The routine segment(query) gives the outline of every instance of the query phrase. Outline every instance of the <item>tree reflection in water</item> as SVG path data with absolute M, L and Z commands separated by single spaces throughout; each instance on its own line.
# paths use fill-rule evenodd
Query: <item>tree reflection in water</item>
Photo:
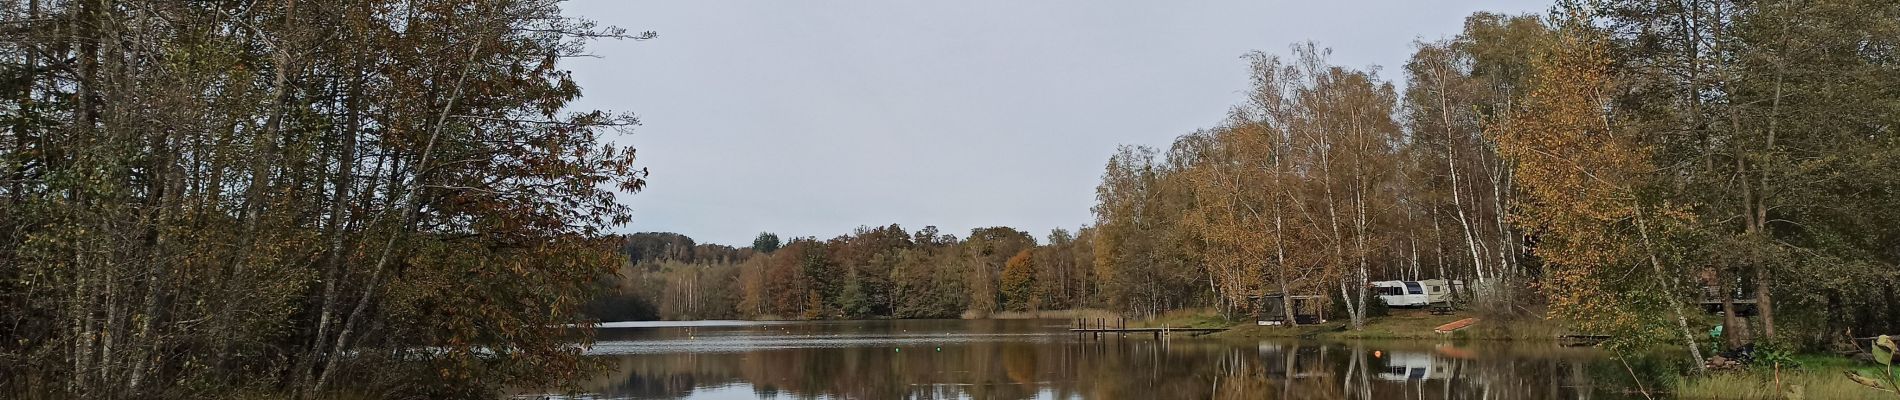
M 595 352 L 615 369 L 581 385 L 596 396 L 615 398 L 750 398 L 754 397 L 884 399 L 913 398 L 1052 399 L 1208 399 L 1630 399 L 1615 361 L 1589 350 L 1560 348 L 1552 344 L 1388 342 L 1326 343 L 1303 341 L 1239 341 L 1179 336 L 1158 341 L 1146 336 L 1080 338 L 1064 332 L 1063 321 L 871 321 L 604 330 Z

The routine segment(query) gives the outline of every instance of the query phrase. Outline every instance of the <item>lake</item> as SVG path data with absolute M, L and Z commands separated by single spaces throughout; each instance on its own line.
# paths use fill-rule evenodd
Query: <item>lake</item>
M 1067 320 L 893 320 L 883 321 L 760 322 L 718 321 L 607 324 L 590 352 L 615 368 L 582 384 L 596 398 L 665 399 L 840 398 L 850 399 L 955 398 L 994 399 L 1266 399 L 1639 399 L 1627 389 L 1629 373 L 1622 364 L 1592 349 L 1563 348 L 1551 343 L 1468 342 L 1324 342 L 1276 339 L 1242 340 L 1177 335 L 1158 341 L 1147 335 L 1084 337 L 1067 332 Z

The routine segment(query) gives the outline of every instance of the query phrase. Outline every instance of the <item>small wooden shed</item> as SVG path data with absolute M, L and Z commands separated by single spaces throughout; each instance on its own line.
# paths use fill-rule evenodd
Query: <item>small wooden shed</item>
M 1298 324 L 1318 324 L 1326 321 L 1326 312 L 1327 300 L 1324 296 L 1316 295 L 1290 295 L 1282 293 L 1271 293 L 1255 296 L 1257 325 L 1266 326 L 1287 325 L 1285 307 L 1289 300 L 1293 308 L 1294 322 Z

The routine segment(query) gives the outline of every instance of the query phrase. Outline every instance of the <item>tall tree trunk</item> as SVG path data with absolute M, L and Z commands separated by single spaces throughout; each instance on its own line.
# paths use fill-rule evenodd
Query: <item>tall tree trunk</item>
M 1507 188 L 1509 170 L 1500 162 L 1495 165 L 1493 171 L 1491 184 L 1493 199 L 1492 204 L 1494 221 L 1496 226 L 1498 235 L 1495 248 L 1498 259 L 1495 269 L 1500 277 L 1512 276 L 1518 273 L 1515 267 L 1514 257 L 1512 253 L 1515 241 L 1506 220 L 1506 206 L 1508 192 Z M 1512 300 L 1506 297 L 1507 302 Z
M 1369 234 L 1368 223 L 1368 206 L 1365 197 L 1367 185 L 1365 181 L 1365 173 L 1362 169 L 1364 160 L 1359 160 L 1358 166 L 1354 167 L 1355 175 L 1354 199 L 1356 215 L 1355 222 L 1355 248 L 1357 255 L 1357 273 L 1353 282 L 1357 296 L 1354 312 L 1353 324 L 1355 330 L 1362 329 L 1367 312 L 1367 287 L 1369 283 L 1369 250 L 1366 241 Z
M 153 196 L 158 199 L 155 215 L 147 222 L 146 235 L 151 253 L 148 262 L 142 309 L 139 325 L 133 337 L 135 343 L 125 393 L 138 396 L 144 380 L 144 376 L 159 346 L 154 331 L 158 322 L 162 318 L 160 306 L 169 272 L 170 256 L 167 252 L 170 238 L 165 228 L 172 225 L 174 216 L 180 206 L 184 177 L 173 174 L 177 156 L 176 150 L 160 150 L 163 154 L 153 168 L 155 172 L 152 186 Z M 181 146 L 168 132 L 160 135 L 153 145 L 155 149 L 175 149 Z
M 359 114 L 362 80 L 359 76 L 352 80 L 348 92 L 350 108 L 345 117 L 349 124 L 337 139 L 338 154 L 338 169 L 333 177 L 334 190 L 329 209 L 328 240 L 323 273 L 323 289 L 316 332 L 301 363 L 301 367 L 294 370 L 298 375 L 294 381 L 298 389 L 310 387 L 314 376 L 314 369 L 323 354 L 323 345 L 329 336 L 337 304 L 345 250 L 344 226 L 352 220 L 343 216 L 349 211 L 355 176 L 357 137 L 363 125 Z
M 1645 213 L 1639 204 L 1635 209 L 1634 215 L 1640 238 L 1643 244 L 1648 261 L 1656 275 L 1655 279 L 1675 318 L 1675 322 L 1690 353 L 1693 360 L 1693 369 L 1699 373 L 1703 371 L 1703 364 L 1705 359 L 1686 319 L 1681 300 L 1674 292 L 1675 284 L 1678 280 L 1665 269 L 1657 256 L 1648 234 Z
M 79 103 L 77 124 L 72 128 L 81 140 L 68 144 L 78 152 L 96 152 L 105 150 L 97 147 L 99 142 L 100 88 L 105 85 L 98 73 L 100 66 L 100 40 L 107 35 L 106 28 L 110 22 L 101 9 L 109 5 L 104 2 L 85 1 L 80 3 L 71 31 L 79 49 L 76 83 Z M 87 256 L 90 247 L 82 247 L 73 252 L 76 280 L 70 302 L 73 351 L 72 360 L 74 367 L 68 393 L 84 393 L 96 387 L 91 378 L 94 366 L 93 354 L 97 329 L 94 316 L 98 290 L 94 285 L 104 285 L 97 276 L 100 272 Z M 85 209 L 97 200 L 76 188 L 68 191 L 73 207 Z M 81 164 L 78 168 L 98 168 Z
M 1775 82 L 1770 108 L 1770 116 L 1765 138 L 1764 153 L 1771 153 L 1775 151 L 1779 122 L 1779 113 L 1782 101 L 1785 70 L 1786 49 L 1788 45 L 1788 22 L 1785 18 L 1782 26 L 1781 45 L 1777 49 Z M 1772 285 L 1773 277 L 1767 265 L 1755 263 L 1755 274 L 1757 309 L 1763 325 L 1763 336 L 1769 339 L 1774 339 L 1776 334 L 1773 307 Z M 1767 224 L 1769 207 L 1767 200 L 1770 188 L 1769 175 L 1764 166 L 1757 166 L 1756 171 L 1759 176 L 1759 190 L 1755 192 L 1753 207 L 1752 230 L 1765 237 L 1771 235 Z M 1747 185 L 1745 175 L 1743 185 Z
M 1289 326 L 1298 326 L 1297 313 L 1294 307 L 1293 294 L 1288 284 L 1288 268 L 1284 240 L 1282 220 L 1277 203 L 1276 203 L 1274 219 L 1275 229 L 1276 264 L 1277 268 L 1276 281 L 1282 295 L 1281 302 L 1285 320 Z
M 1347 266 L 1343 252 L 1345 244 L 1341 239 L 1340 224 L 1337 208 L 1337 201 L 1334 193 L 1331 176 L 1332 171 L 1323 152 L 1320 163 L 1322 167 L 1320 172 L 1325 196 L 1331 236 L 1330 242 L 1332 250 L 1334 268 L 1340 272 L 1339 281 L 1339 287 L 1342 301 L 1348 310 L 1349 319 L 1356 330 L 1361 324 L 1360 319 L 1347 288 L 1348 278 L 1344 276 Z M 1322 153 L 1327 145 L 1322 142 Z
M 413 173 L 409 187 L 404 190 L 393 184 L 390 189 L 393 198 L 403 198 L 400 216 L 394 230 L 385 243 L 365 283 L 365 288 L 343 323 L 327 360 L 315 383 L 307 393 L 319 395 L 327 384 L 348 344 L 349 336 L 362 316 L 378 287 L 380 277 L 391 259 L 398 241 L 407 234 L 413 225 L 421 191 L 425 189 L 426 175 L 431 167 L 433 153 L 439 137 L 457 101 L 462 93 L 468 77 L 472 73 L 484 42 L 485 37 L 476 39 L 470 50 L 469 56 L 431 130 Z M 400 189 L 401 196 L 396 196 Z
M 1298 326 L 1296 304 L 1288 281 L 1291 270 L 1286 257 L 1286 241 L 1284 221 L 1285 205 L 1281 196 L 1269 192 L 1268 197 L 1272 203 L 1274 241 L 1277 273 L 1276 282 L 1281 294 L 1283 318 L 1288 326 Z M 1277 130 L 1269 130 L 1269 134 L 1275 139 L 1272 148 L 1271 182 L 1273 186 L 1271 190 L 1284 192 L 1289 191 L 1284 181 L 1284 165 L 1286 157 L 1291 153 L 1290 142 L 1282 132 Z
M 1428 218 L 1432 223 L 1434 247 L 1434 253 L 1435 263 L 1437 267 L 1437 276 L 1442 279 L 1452 279 L 1445 268 L 1446 260 L 1439 214 L 1438 207 L 1433 206 L 1428 208 Z M 1455 295 L 1458 285 L 1451 285 Z
M 1724 316 L 1723 321 L 1723 334 L 1727 347 L 1731 349 L 1739 347 L 1751 340 L 1747 323 L 1737 313 L 1733 295 L 1735 288 L 1732 284 L 1733 280 L 1731 275 L 1725 267 L 1717 276 L 1719 293 L 1715 294 L 1719 297 Z
M 1764 265 L 1757 263 L 1754 268 L 1755 276 L 1755 289 L 1757 313 L 1762 322 L 1763 337 L 1769 339 L 1775 339 L 1775 327 L 1773 313 L 1773 302 L 1771 292 L 1771 277 L 1768 270 Z
M 1455 151 L 1448 148 L 1447 163 L 1452 186 L 1451 190 L 1453 197 L 1453 207 L 1456 211 L 1455 215 L 1462 229 L 1463 234 L 1472 263 L 1473 277 L 1479 287 L 1483 287 L 1487 280 L 1487 276 L 1477 240 L 1474 235 L 1472 227 L 1463 205 L 1456 164 Z

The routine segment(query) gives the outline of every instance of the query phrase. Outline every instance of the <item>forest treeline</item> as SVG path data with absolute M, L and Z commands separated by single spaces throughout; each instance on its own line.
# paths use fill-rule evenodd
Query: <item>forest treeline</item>
M 1327 294 L 1356 328 L 1365 321 L 1370 280 L 1427 277 L 1463 279 L 1469 306 L 1497 317 L 1549 315 L 1586 332 L 1616 336 L 1615 344 L 1669 343 L 1686 347 L 1699 361 L 1705 324 L 1724 324 L 1728 347 L 1752 340 L 1799 347 L 1841 342 L 1849 335 L 1900 329 L 1900 156 L 1900 4 L 1888 1 L 1603 1 L 1558 3 L 1547 17 L 1473 14 L 1456 37 L 1422 42 L 1401 69 L 1407 87 L 1398 91 L 1374 69 L 1338 66 L 1316 44 L 1296 44 L 1287 55 L 1253 53 L 1250 95 L 1219 125 L 1179 137 L 1167 150 L 1128 146 L 1111 157 L 1099 190 L 1094 242 L 1097 268 L 1108 282 L 1129 273 L 1159 287 L 1127 303 L 1160 307 L 1190 291 L 1209 291 L 1222 309 L 1248 309 L 1247 299 L 1261 293 Z M 1700 311 L 1705 300 L 1730 311 L 1720 322 Z M 1754 307 L 1756 316 L 1744 319 L 1738 307 Z
M 636 266 L 620 285 L 631 316 L 667 318 L 821 318 L 978 316 L 998 311 L 1089 307 L 1146 316 L 1184 307 L 1212 307 L 1240 317 L 1261 311 L 1261 294 L 1319 294 L 1356 327 L 1377 299 L 1367 291 L 1371 280 L 1446 278 L 1468 283 L 1458 297 L 1470 307 L 1498 317 L 1552 316 L 1624 344 L 1673 343 L 1700 353 L 1703 324 L 1724 324 L 1728 346 L 1759 338 L 1790 346 L 1822 346 L 1851 334 L 1900 330 L 1900 132 L 1900 4 L 1885 1 L 1685 2 L 1611 1 L 1558 5 L 1547 16 L 1472 15 L 1456 37 L 1420 42 L 1399 72 L 1408 84 L 1401 90 L 1373 69 L 1335 65 L 1325 47 L 1301 42 L 1284 53 L 1249 53 L 1251 87 L 1225 120 L 1179 137 L 1166 149 L 1126 145 L 1107 160 L 1090 227 L 1050 233 L 1044 242 L 1011 228 L 982 228 L 961 239 L 930 230 L 907 233 L 898 226 L 868 227 L 833 239 L 797 238 L 780 248 L 769 234 L 749 248 L 705 247 L 678 235 L 636 235 L 628 241 Z M 1700 310 L 1703 301 L 1758 309 L 1717 320 Z
M 567 109 L 581 91 L 559 61 L 581 55 L 587 39 L 650 37 L 563 16 L 554 0 L 257 1 L 30 0 L 0 2 L 0 284 L 0 398 L 258 398 L 317 397 L 410 398 L 491 397 L 503 388 L 559 387 L 588 371 L 577 346 L 592 330 L 573 327 L 598 275 L 612 272 L 621 259 L 603 232 L 630 217 L 615 193 L 638 191 L 646 173 L 634 165 L 634 149 L 610 144 L 603 138 L 634 122 L 628 115 Z
M 1369 280 L 1443 277 L 1467 281 L 1464 303 L 1494 317 L 1547 314 L 1623 344 L 1675 343 L 1700 353 L 1703 324 L 1723 324 L 1731 346 L 1749 338 L 1812 348 L 1852 335 L 1900 329 L 1900 3 L 1884 0 L 1560 2 L 1547 16 L 1473 15 L 1455 37 L 1418 43 L 1397 87 L 1376 69 L 1335 65 L 1316 43 L 1249 55 L 1251 86 L 1226 119 L 1181 136 L 1168 149 L 1128 146 L 1108 157 L 1090 226 L 1038 235 L 1006 227 L 978 228 L 960 237 L 931 228 L 869 227 L 832 239 L 762 237 L 744 248 L 697 244 L 678 235 L 607 235 L 631 216 L 616 194 L 641 190 L 646 178 L 629 149 L 603 138 L 636 122 L 630 115 L 567 109 L 582 90 L 559 61 L 585 54 L 586 40 L 652 37 L 563 16 L 557 0 L 266 1 L 0 0 L 0 339 L 0 391 L 50 398 L 318 397 L 348 390 L 364 397 L 485 397 L 505 388 L 559 387 L 588 370 L 580 355 L 589 318 L 926 318 L 986 315 L 1000 311 L 1096 308 L 1144 316 L 1182 308 L 1213 308 L 1238 316 L 1261 312 L 1256 297 L 1267 293 L 1321 294 L 1355 326 L 1366 320 Z M 1759 309 L 1755 317 L 1712 320 L 1693 301 Z
M 622 251 L 631 262 L 627 270 L 602 282 L 611 292 L 589 306 L 590 315 L 606 320 L 758 318 L 777 319 L 933 318 L 981 317 L 997 311 L 1050 310 L 1092 306 L 1105 296 L 1092 270 L 1091 244 L 1066 230 L 1054 229 L 1041 242 L 1029 233 L 1008 227 L 977 228 L 962 238 L 930 226 L 912 232 L 895 225 L 857 228 L 853 233 L 825 240 L 806 237 L 783 240 L 771 233 L 762 233 L 746 248 L 697 243 L 689 237 L 673 233 L 644 233 L 622 236 Z

